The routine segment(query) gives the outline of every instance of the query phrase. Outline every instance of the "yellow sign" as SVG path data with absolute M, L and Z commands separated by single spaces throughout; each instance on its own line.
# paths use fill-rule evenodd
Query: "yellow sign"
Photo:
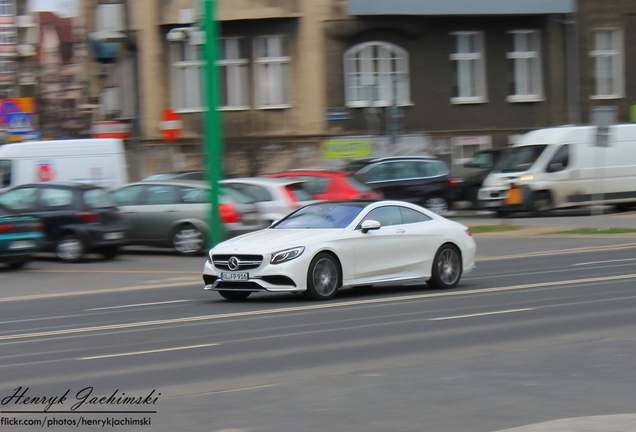
M 366 138 L 338 138 L 323 141 L 321 144 L 323 157 L 329 159 L 352 158 L 368 157 L 372 155 L 372 150 L 373 146 L 371 140 Z

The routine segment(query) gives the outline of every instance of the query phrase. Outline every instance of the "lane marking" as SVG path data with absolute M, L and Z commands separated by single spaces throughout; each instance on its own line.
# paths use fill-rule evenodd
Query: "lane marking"
M 106 355 L 85 357 L 77 358 L 77 360 L 89 360 L 110 358 L 119 357 L 139 355 L 158 353 L 174 351 L 183 350 L 196 349 L 206 347 L 217 346 L 221 344 L 215 343 L 211 344 L 205 344 L 180 347 L 169 348 L 152 350 L 132 352 L 127 353 L 113 354 Z
M 173 301 L 156 302 L 150 303 L 145 303 L 133 304 L 118 306 L 106 307 L 86 309 L 85 311 L 97 311 L 106 310 L 119 309 L 137 307 L 149 306 L 169 304 L 177 303 L 190 302 L 194 300 L 175 300 Z
M 598 261 L 589 262 L 573 264 L 573 266 L 583 266 L 590 265 L 603 264 L 610 263 L 623 262 L 627 262 L 636 261 L 636 257 L 632 259 L 618 259 L 614 260 Z
M 430 321 L 439 321 L 459 319 L 478 317 L 503 314 L 522 312 L 535 310 L 537 308 L 526 308 L 524 309 L 520 309 L 501 311 L 490 312 L 474 314 L 463 315 L 446 317 L 434 318 L 428 320 Z
M 629 244 L 617 245 L 613 245 L 593 247 L 586 247 L 547 251 L 530 252 L 512 255 L 500 256 L 485 256 L 479 255 L 476 257 L 477 261 L 484 261 L 506 259 L 522 258 L 531 257 L 542 256 L 559 255 L 567 253 L 575 253 L 588 252 L 602 250 L 614 250 L 631 249 L 636 247 L 636 243 L 627 243 Z
M 141 290 L 164 288 L 174 288 L 176 287 L 175 283 L 166 283 L 162 284 L 155 284 L 141 285 L 118 288 L 111 288 L 91 290 L 45 294 L 36 294 L 32 295 L 1 298 L 0 303 L 18 301 L 34 300 L 69 297 L 92 294 L 104 294 L 125 292 Z M 202 278 L 199 285 L 203 285 Z
M 574 280 L 548 282 L 464 291 L 432 293 L 386 298 L 382 298 L 303 306 L 231 313 L 149 321 L 88 327 L 0 336 L 0 341 L 4 341 L 20 339 L 30 339 L 51 336 L 58 336 L 114 330 L 129 329 L 157 326 L 236 318 L 262 316 L 319 310 L 333 309 L 356 306 L 363 306 L 387 303 L 392 303 L 436 298 L 472 295 L 538 288 L 582 284 L 587 283 L 616 281 L 636 279 L 636 274 L 590 278 Z

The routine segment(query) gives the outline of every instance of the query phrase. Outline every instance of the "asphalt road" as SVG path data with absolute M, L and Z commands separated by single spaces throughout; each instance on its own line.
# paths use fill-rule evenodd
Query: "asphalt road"
M 117 430 L 261 432 L 276 431 L 418 431 L 489 432 L 510 429 L 517 431 L 636 431 L 635 329 L 636 237 L 477 236 L 479 265 L 455 290 L 441 291 L 412 287 L 343 291 L 333 302 L 313 303 L 292 295 L 255 295 L 243 303 L 231 303 L 201 289 L 200 275 L 204 258 L 183 258 L 161 253 L 128 253 L 114 261 L 96 260 L 78 265 L 63 265 L 44 257 L 21 272 L 0 270 L 0 431 L 32 431 L 36 425 L 15 425 L 15 421 L 46 422 L 42 427 L 66 431 L 74 424 L 81 430 L 102 430 L 99 420 L 145 421 L 143 426 L 129 424 L 111 428 Z M 136 399 L 137 403 L 123 403 L 126 396 Z

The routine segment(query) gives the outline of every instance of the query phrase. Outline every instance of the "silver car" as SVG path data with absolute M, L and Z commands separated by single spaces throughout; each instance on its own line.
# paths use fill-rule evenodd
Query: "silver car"
M 250 177 L 248 178 L 237 178 L 222 180 L 220 184 L 239 191 L 253 198 L 256 202 L 261 220 L 268 225 L 276 221 L 281 219 L 288 214 L 305 205 L 316 202 L 311 195 L 303 186 L 303 181 L 293 179 L 273 178 Z
M 210 187 L 206 182 L 192 181 L 167 180 L 163 181 L 145 181 L 128 184 L 111 192 L 120 209 L 120 213 L 128 225 L 126 235 L 127 245 L 142 245 L 174 248 L 178 253 L 186 255 L 197 255 L 206 250 L 210 229 L 208 221 L 210 208 L 209 199 Z M 219 211 L 226 238 L 264 228 L 265 224 L 260 220 L 257 207 L 252 198 L 236 190 L 220 185 L 219 194 Z

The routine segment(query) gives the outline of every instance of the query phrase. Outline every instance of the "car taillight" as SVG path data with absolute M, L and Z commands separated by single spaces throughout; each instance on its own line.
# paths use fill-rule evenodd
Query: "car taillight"
M 4 224 L 0 224 L 0 233 L 4 233 L 8 232 L 14 228 L 15 228 L 15 225 L 13 224 L 6 223 Z
M 291 207 L 295 207 L 293 208 L 299 207 L 299 205 L 293 192 L 289 187 L 284 187 L 285 193 L 285 197 Z
M 472 236 L 472 231 L 471 233 L 470 229 L 466 229 L 465 232 L 468 236 Z
M 237 223 L 241 221 L 241 216 L 239 212 L 235 208 L 232 204 L 220 204 L 219 207 L 220 218 L 222 223 L 226 224 L 233 223 Z
M 456 187 L 462 182 L 461 179 L 455 177 L 451 177 L 446 180 L 446 185 L 449 187 Z
M 78 215 L 79 219 L 84 223 L 99 223 L 100 221 L 100 216 L 98 213 L 90 212 L 82 212 L 78 213 Z

